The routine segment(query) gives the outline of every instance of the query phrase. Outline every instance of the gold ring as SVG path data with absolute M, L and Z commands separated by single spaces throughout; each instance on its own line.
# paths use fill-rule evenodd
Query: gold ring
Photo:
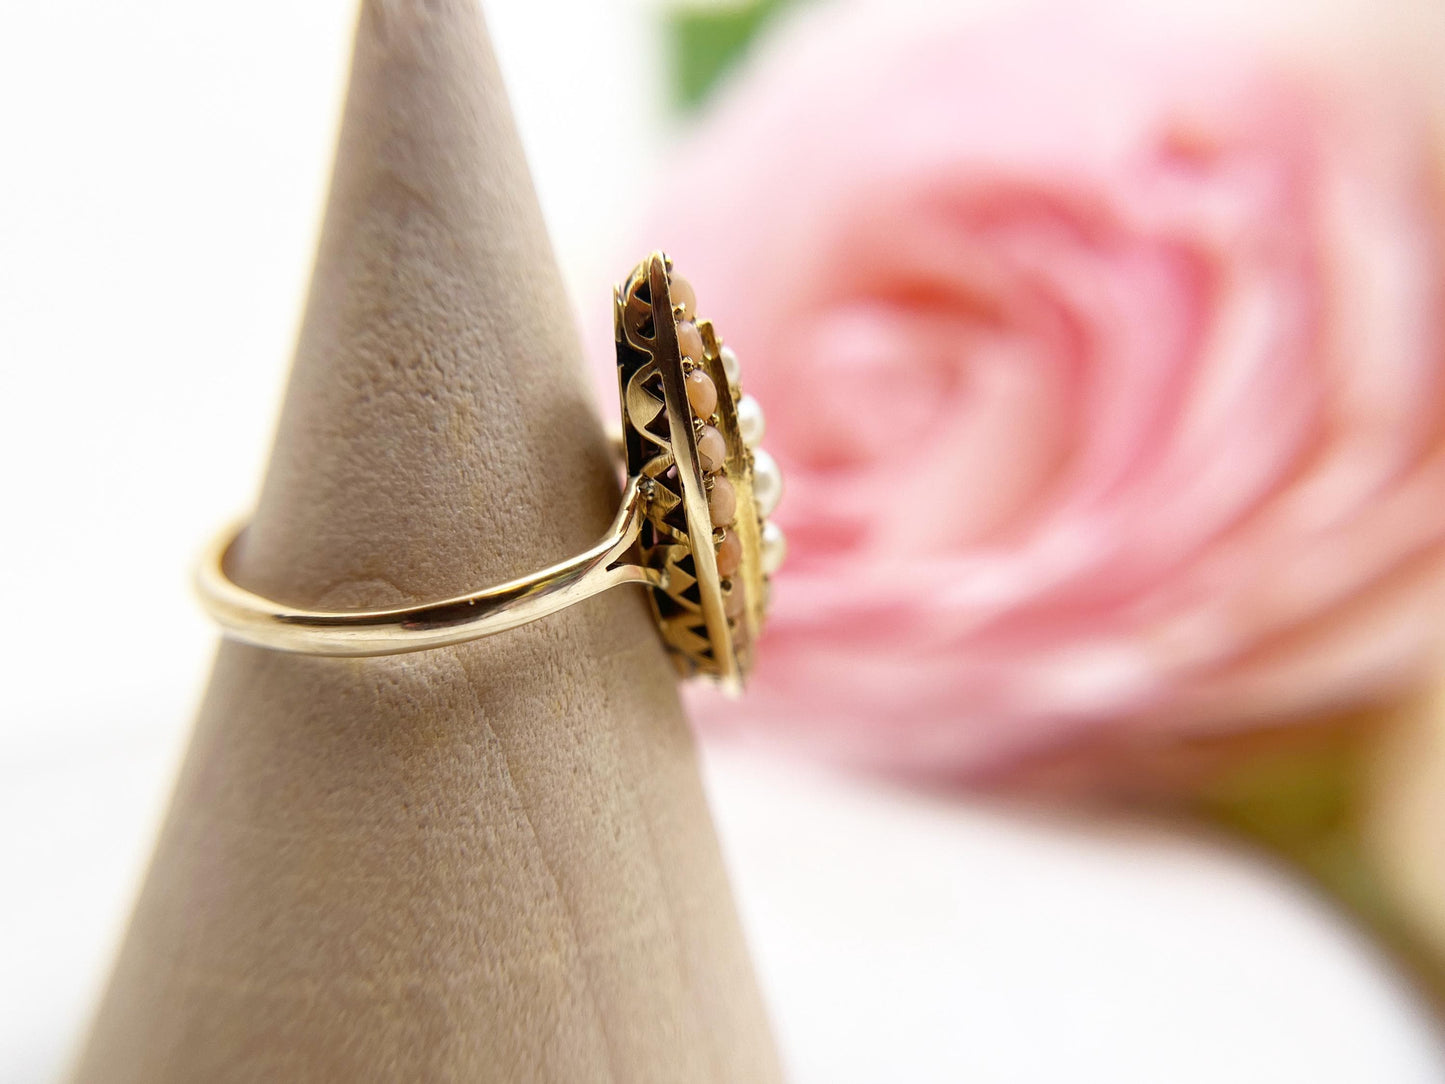
M 683 676 L 707 676 L 729 689 L 739 689 L 752 664 L 753 647 L 767 612 L 770 579 L 786 553 L 783 535 L 768 519 L 781 495 L 781 477 L 771 457 L 758 446 L 764 420 L 755 399 L 742 393 L 736 357 L 717 337 L 709 321 L 695 319 L 693 290 L 661 253 L 653 252 L 614 292 L 614 325 L 622 425 L 620 452 L 627 477 L 620 509 L 608 533 L 588 551 L 527 576 L 456 597 L 405 607 L 359 611 L 318 611 L 288 607 L 239 587 L 226 573 L 227 557 L 241 530 L 228 530 L 205 552 L 195 579 L 203 606 L 233 639 L 274 649 L 323 656 L 371 656 L 395 654 L 454 644 L 511 629 L 621 584 L 645 584 L 662 637 Z

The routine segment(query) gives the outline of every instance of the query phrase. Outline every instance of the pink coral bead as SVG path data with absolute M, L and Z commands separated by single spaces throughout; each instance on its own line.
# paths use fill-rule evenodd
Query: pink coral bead
M 719 575 L 725 577 L 730 576 L 737 571 L 741 563 L 742 550 L 740 540 L 735 532 L 729 529 L 725 531 L 722 540 L 718 543 L 716 555 L 716 564 Z
M 707 424 L 702 429 L 697 439 L 697 448 L 700 462 L 704 471 L 715 471 L 722 467 L 727 455 L 727 447 L 725 439 L 717 428 Z
M 713 487 L 709 493 L 709 508 L 711 520 L 714 526 L 725 526 L 733 522 L 736 512 L 736 491 L 729 479 L 720 476 L 714 480 Z
M 718 398 L 716 387 L 707 373 L 700 369 L 695 369 L 685 377 L 686 393 L 693 410 L 698 417 L 709 418 L 717 408 Z
M 694 323 L 687 321 L 680 321 L 677 325 L 677 338 L 681 355 L 699 362 L 704 356 L 704 344 L 701 334 Z
M 679 275 L 673 275 L 670 280 L 669 291 L 672 304 L 676 307 L 681 307 L 683 318 L 691 320 L 695 312 L 696 300 L 694 291 L 687 279 Z

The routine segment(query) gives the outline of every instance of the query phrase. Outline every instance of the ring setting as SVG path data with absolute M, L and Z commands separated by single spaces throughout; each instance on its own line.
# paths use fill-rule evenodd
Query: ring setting
M 768 518 L 781 495 L 781 478 L 771 457 L 757 446 L 765 428 L 761 407 L 742 391 L 737 356 L 719 340 L 710 321 L 697 319 L 695 291 L 658 252 L 639 264 L 614 296 L 614 321 L 626 469 L 650 487 L 639 543 L 642 563 L 660 574 L 651 599 L 662 636 L 684 675 L 704 674 L 727 686 L 739 686 L 752 664 L 753 646 L 766 615 L 770 578 L 786 553 L 782 534 Z
M 614 293 L 614 331 L 622 425 L 620 451 L 626 476 L 621 505 L 608 534 L 587 551 L 532 574 L 448 599 L 411 606 L 361 611 L 320 611 L 289 607 L 248 591 L 229 578 L 226 559 L 241 532 L 232 530 L 218 538 L 200 562 L 195 581 L 202 604 L 229 637 L 260 646 L 305 654 L 353 657 L 396 654 L 463 642 L 520 626 L 618 585 L 645 584 L 660 634 L 681 676 L 707 678 L 730 691 L 740 691 L 752 666 L 756 641 L 766 617 L 772 577 L 784 559 L 787 543 L 770 517 L 782 494 L 782 478 L 772 457 L 758 445 L 766 426 L 759 403 L 743 392 L 738 361 L 707 320 L 697 318 L 695 292 L 659 251 L 637 265 Z

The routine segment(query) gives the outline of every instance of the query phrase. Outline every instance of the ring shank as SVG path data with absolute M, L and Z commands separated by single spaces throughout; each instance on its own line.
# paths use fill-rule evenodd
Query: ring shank
M 242 588 L 225 571 L 226 557 L 240 533 L 229 530 L 206 553 L 196 573 L 196 588 L 205 609 L 233 639 L 273 649 L 320 656 L 353 657 L 398 654 L 464 642 L 521 626 L 616 586 L 628 583 L 660 584 L 659 572 L 634 563 L 617 563 L 637 540 L 645 504 L 637 478 L 630 478 L 618 514 L 605 537 L 585 552 L 528 576 L 460 596 L 408 607 L 355 611 L 324 611 L 287 607 Z

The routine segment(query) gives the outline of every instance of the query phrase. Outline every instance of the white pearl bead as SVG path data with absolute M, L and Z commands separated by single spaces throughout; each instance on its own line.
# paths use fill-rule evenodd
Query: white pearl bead
M 756 448 L 765 433 L 765 420 L 763 412 L 757 400 L 750 395 L 745 395 L 737 402 L 737 415 L 740 432 L 744 442 L 749 448 Z
M 757 449 L 754 453 L 754 466 L 753 489 L 759 515 L 765 517 L 771 515 L 776 508 L 782 496 L 783 484 L 781 473 L 773 457 L 763 449 Z
M 734 352 L 725 344 L 720 350 L 719 355 L 725 374 L 730 385 L 737 387 L 740 382 L 740 372 L 738 360 Z
M 776 573 L 786 559 L 787 545 L 784 533 L 775 523 L 765 522 L 762 527 L 761 540 L 761 561 L 764 574 L 771 575 Z

